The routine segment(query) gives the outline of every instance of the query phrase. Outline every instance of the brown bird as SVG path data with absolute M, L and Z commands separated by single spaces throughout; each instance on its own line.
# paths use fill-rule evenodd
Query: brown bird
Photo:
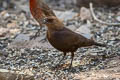
M 45 18 L 43 17 L 56 16 L 51 8 L 49 8 L 49 6 L 44 2 L 42 1 L 44 0 L 31 0 L 29 1 L 30 5 L 29 3 L 31 13 L 32 15 L 39 24 L 40 26 L 41 27 L 38 31 L 35 35 L 34 37 L 37 37 L 39 35 L 40 29 L 42 28 L 43 24 L 41 23 L 41 19 Z
M 81 47 L 85 47 L 94 45 L 104 47 L 107 45 L 98 43 L 91 39 L 87 39 L 87 38 L 79 34 L 72 31 L 67 28 L 64 27 L 64 25 L 60 20 L 53 16 L 50 17 L 48 17 L 43 19 L 43 23 L 46 24 L 47 28 L 48 26 L 47 37 L 47 38 L 51 45 L 58 50 L 63 52 L 64 54 L 63 58 L 62 59 L 59 63 L 63 60 L 66 55 L 66 53 L 71 52 L 71 60 L 70 67 L 72 66 L 73 56 L 74 58 L 74 53 L 77 49 Z

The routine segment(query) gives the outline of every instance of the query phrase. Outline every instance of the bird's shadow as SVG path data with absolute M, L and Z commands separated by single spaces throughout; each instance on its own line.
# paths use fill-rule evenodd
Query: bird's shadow
M 85 65 L 81 65 L 69 68 L 70 67 L 61 67 L 63 64 L 58 67 L 54 66 L 56 67 L 54 67 L 49 68 L 53 71 L 61 71 L 61 70 L 65 72 L 67 71 L 68 72 L 73 73 L 77 73 L 82 72 L 89 71 L 93 68 L 100 64 L 100 63 L 96 65 L 87 64 Z
M 106 59 L 102 60 L 104 59 L 100 60 L 98 58 L 96 59 L 92 59 L 94 60 L 90 62 L 90 63 L 76 66 L 74 67 L 69 68 L 69 65 L 71 64 L 64 64 L 64 63 L 53 67 L 52 65 L 50 69 L 53 71 L 61 71 L 61 70 L 65 72 L 68 71 L 66 72 L 76 73 L 90 71 L 92 69 L 103 69 L 106 67 L 103 65 L 101 65 L 102 61 L 103 61 Z

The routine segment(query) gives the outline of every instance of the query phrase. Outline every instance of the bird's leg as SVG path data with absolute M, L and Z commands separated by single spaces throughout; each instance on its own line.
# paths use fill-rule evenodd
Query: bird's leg
M 72 66 L 72 62 L 74 57 L 74 52 L 71 52 L 71 62 L 69 68 L 73 67 Z
M 64 59 L 66 55 L 66 52 L 64 52 L 64 56 L 63 57 L 55 67 L 57 68 Z
M 58 64 L 60 64 L 64 59 L 66 55 L 66 52 L 64 52 L 64 56 L 63 57 Z

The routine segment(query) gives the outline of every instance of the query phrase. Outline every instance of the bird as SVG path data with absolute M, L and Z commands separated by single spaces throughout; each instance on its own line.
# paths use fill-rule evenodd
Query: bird
M 47 38 L 49 42 L 53 47 L 62 52 L 63 52 L 64 56 L 63 57 L 60 61 L 59 63 L 61 63 L 62 59 L 63 61 L 65 57 L 68 52 L 72 53 L 71 54 L 71 60 L 69 68 L 71 68 L 73 59 L 74 57 L 74 52 L 76 52 L 78 48 L 91 46 L 93 45 L 102 47 L 106 47 L 106 44 L 103 44 L 95 42 L 93 39 L 88 39 L 85 37 L 77 33 L 76 33 L 69 29 L 65 27 L 65 26 L 62 21 L 60 21 L 57 17 L 53 16 L 49 16 L 51 17 L 47 17 L 42 20 L 42 23 L 46 25 L 48 29 L 47 32 Z
M 38 30 L 34 37 L 37 38 L 35 37 L 39 36 L 39 33 L 42 28 L 42 26 L 45 26 L 41 23 L 41 19 L 45 18 L 43 17 L 56 16 L 52 9 L 42 0 L 31 0 L 29 1 L 30 11 L 32 15 L 39 24 L 40 25 L 40 29 Z

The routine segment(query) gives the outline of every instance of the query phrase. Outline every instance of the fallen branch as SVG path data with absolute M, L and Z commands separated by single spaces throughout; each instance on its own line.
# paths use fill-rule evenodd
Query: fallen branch
M 120 25 L 120 23 L 109 23 L 101 20 L 97 18 L 93 10 L 93 5 L 94 4 L 90 3 L 90 9 L 93 19 L 98 22 L 102 24 L 111 25 L 115 26 L 116 25 Z

